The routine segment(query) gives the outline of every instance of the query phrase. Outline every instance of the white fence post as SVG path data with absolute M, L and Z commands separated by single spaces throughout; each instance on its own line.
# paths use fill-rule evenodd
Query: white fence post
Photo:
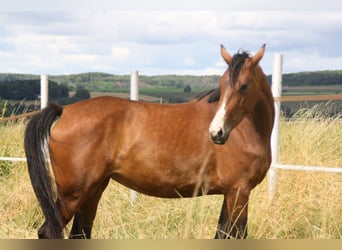
M 135 101 L 139 100 L 139 87 L 138 72 L 137 70 L 133 70 L 131 74 L 130 87 L 130 99 Z
M 41 102 L 41 109 L 45 108 L 47 106 L 48 100 L 48 75 L 41 75 L 41 84 L 40 88 Z
M 274 101 L 275 109 L 275 116 L 274 125 L 271 137 L 271 141 L 272 161 L 271 165 L 277 164 L 279 159 L 279 149 L 280 127 L 280 114 L 281 110 L 280 101 Z M 272 91 L 273 97 L 280 97 L 282 89 L 282 78 L 283 54 L 275 54 L 273 65 L 272 82 Z M 271 202 L 276 192 L 277 178 L 277 174 L 278 170 L 271 167 L 268 173 L 268 193 L 269 199 Z
M 130 100 L 134 100 L 135 101 L 139 100 L 139 87 L 138 72 L 137 70 L 133 70 L 131 74 L 130 85 Z M 130 190 L 130 200 L 132 203 L 136 201 L 137 197 L 137 192 L 133 190 Z

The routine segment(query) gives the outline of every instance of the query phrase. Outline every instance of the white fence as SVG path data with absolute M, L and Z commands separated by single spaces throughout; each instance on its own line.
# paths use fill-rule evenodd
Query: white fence
M 45 108 L 47 106 L 48 100 L 48 75 L 41 75 L 41 87 L 40 91 L 41 93 L 40 97 L 41 101 L 41 109 Z
M 274 58 L 272 80 L 272 91 L 275 101 L 275 121 L 271 139 L 272 155 L 272 160 L 271 167 L 268 173 L 268 193 L 270 200 L 272 200 L 276 191 L 278 169 L 281 169 L 307 171 L 315 171 L 335 173 L 342 173 L 342 168 L 333 167 L 311 166 L 291 165 L 279 164 L 279 149 L 280 127 L 280 105 L 282 100 L 286 101 L 303 100 L 324 100 L 337 99 L 342 100 L 342 96 L 340 95 L 321 96 L 307 97 L 300 99 L 302 97 L 295 97 L 296 99 L 289 97 L 281 97 L 282 83 L 282 70 L 283 58 L 282 54 L 276 54 Z M 131 75 L 131 85 L 130 100 L 139 100 L 138 71 L 134 70 Z M 47 100 L 48 92 L 48 75 L 41 75 L 41 108 L 46 107 L 48 99 Z M 0 161 L 26 161 L 26 158 L 14 157 L 0 157 Z M 131 201 L 136 201 L 137 193 L 131 189 L 130 196 Z
M 131 74 L 130 85 L 130 100 L 134 100 L 135 101 L 139 100 L 139 87 L 138 72 L 137 70 L 133 70 Z M 132 203 L 136 201 L 137 197 L 137 192 L 133 190 L 130 190 L 130 200 Z
M 281 108 L 280 104 L 282 99 L 287 100 L 293 101 L 298 100 L 325 100 L 342 99 L 342 95 L 327 95 L 320 98 L 307 96 L 306 97 L 284 98 L 281 97 L 282 83 L 282 70 L 283 58 L 282 54 L 276 54 L 274 58 L 272 80 L 272 93 L 274 97 L 275 101 L 274 103 L 275 107 L 275 118 L 274 125 L 271 138 L 272 160 L 271 166 L 267 176 L 268 180 L 268 195 L 270 200 L 272 200 L 276 192 L 277 184 L 277 177 L 279 169 L 293 170 L 308 171 L 315 171 L 335 173 L 342 173 L 342 167 L 332 167 L 310 166 L 279 164 L 279 150 L 280 142 L 279 144 L 280 132 L 280 116 Z

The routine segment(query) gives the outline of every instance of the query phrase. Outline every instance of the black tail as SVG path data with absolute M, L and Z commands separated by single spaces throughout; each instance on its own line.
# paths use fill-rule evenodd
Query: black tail
M 50 134 L 50 129 L 56 118 L 62 114 L 63 108 L 55 104 L 49 104 L 49 106 L 44 109 L 38 114 L 33 117 L 27 125 L 25 133 L 25 137 L 24 144 L 29 174 L 34 191 L 39 202 L 46 220 L 46 225 L 49 229 L 49 237 L 54 238 L 61 237 L 63 228 L 64 226 L 62 221 L 60 212 L 55 205 L 56 197 L 54 189 L 54 183 L 48 163 L 47 151 L 48 153 L 47 145 L 48 137 Z

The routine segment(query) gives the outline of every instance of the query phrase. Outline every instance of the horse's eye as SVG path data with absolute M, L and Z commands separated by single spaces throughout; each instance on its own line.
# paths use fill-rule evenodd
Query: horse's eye
M 248 88 L 248 84 L 243 84 L 240 88 L 240 92 L 246 91 Z

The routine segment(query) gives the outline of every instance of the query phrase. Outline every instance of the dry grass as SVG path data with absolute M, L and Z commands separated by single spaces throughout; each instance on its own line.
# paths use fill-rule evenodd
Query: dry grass
M 272 203 L 268 202 L 267 191 L 267 180 L 260 184 L 252 193 L 249 206 L 249 238 L 286 238 L 319 239 L 342 238 L 342 176 L 338 174 L 279 170 L 278 190 Z M 116 183 L 112 182 L 104 193 L 100 203 L 93 231 L 93 238 L 142 239 L 172 239 L 213 238 L 218 218 L 222 200 L 222 196 L 210 196 L 191 199 L 182 199 L 174 200 L 153 198 L 139 194 L 137 202 L 130 204 L 128 189 Z M 297 113 L 297 119 L 289 121 L 283 121 L 281 125 L 281 153 L 280 161 L 284 163 L 329 166 L 342 166 L 342 128 L 341 119 L 337 118 L 332 120 L 324 117 L 324 113 L 319 116 L 320 109 Z M 1 171 L 0 190 L 1 194 L 0 205 L 1 212 L 0 223 L 0 238 L 35 238 L 37 228 L 41 225 L 43 219 L 29 181 L 26 167 L 24 163 L 10 163 L 0 162 Z M 24 123 L 4 125 L 0 125 L 0 156 L 24 156 L 22 144 Z

